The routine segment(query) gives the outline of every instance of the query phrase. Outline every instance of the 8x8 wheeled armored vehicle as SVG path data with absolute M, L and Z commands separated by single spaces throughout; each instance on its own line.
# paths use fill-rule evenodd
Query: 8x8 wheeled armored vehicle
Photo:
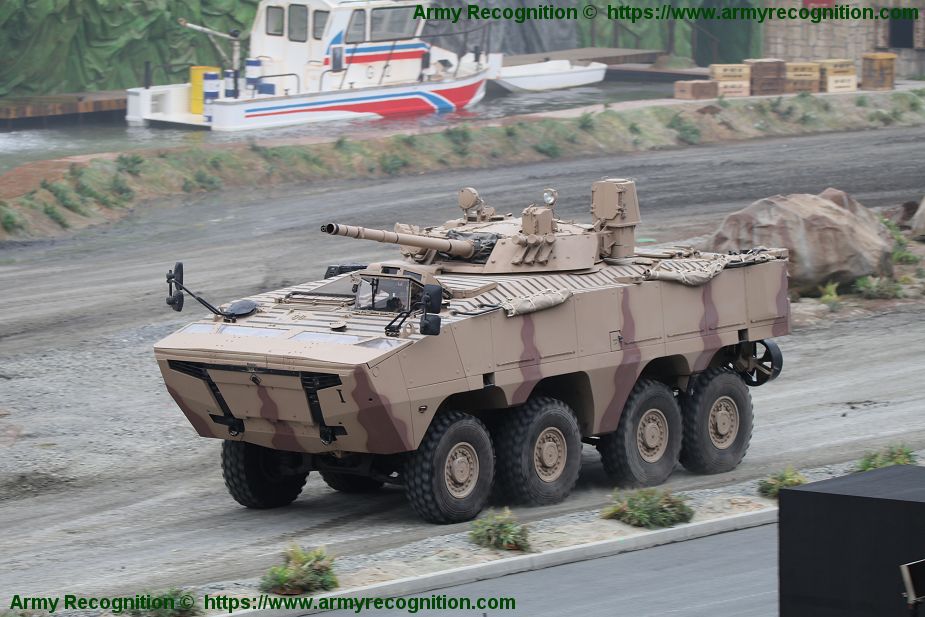
M 213 313 L 156 343 L 155 353 L 169 392 L 200 436 L 223 439 L 222 469 L 231 495 L 245 507 L 266 508 L 287 505 L 298 496 L 310 471 L 317 471 L 330 486 L 344 492 L 372 491 L 387 483 L 403 484 L 412 507 L 425 520 L 442 523 L 472 519 L 483 507 L 495 482 L 510 500 L 546 505 L 565 499 L 578 478 L 582 442 L 595 444 L 615 484 L 651 487 L 665 481 L 679 461 L 693 472 L 716 473 L 734 469 L 746 454 L 752 430 L 752 407 L 748 386 L 761 385 L 781 372 L 781 354 L 770 338 L 790 332 L 786 250 L 758 248 L 735 255 L 700 253 L 687 248 L 640 250 L 633 236 L 640 219 L 635 184 L 630 180 L 606 179 L 592 185 L 590 225 L 563 221 L 555 216 L 556 191 L 547 188 L 542 205 L 529 205 L 519 218 L 495 213 L 472 188 L 460 191 L 461 217 L 434 228 L 397 225 L 394 233 L 330 223 L 321 229 L 325 234 L 399 244 L 402 260 L 328 269 L 330 277 L 215 307 L 187 291 L 180 263 L 168 274 L 169 304 L 179 311 L 186 291 Z

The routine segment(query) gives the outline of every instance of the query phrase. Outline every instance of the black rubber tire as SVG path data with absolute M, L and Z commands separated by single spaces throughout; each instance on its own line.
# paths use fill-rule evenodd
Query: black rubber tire
M 407 497 L 413 509 L 425 521 L 442 524 L 466 521 L 475 518 L 484 507 L 490 495 L 494 476 L 494 454 L 491 438 L 485 425 L 478 419 L 466 413 L 455 411 L 439 413 L 433 420 L 418 449 L 408 456 L 405 466 L 405 484 Z M 472 491 L 463 498 L 454 497 L 446 485 L 445 476 L 446 461 L 453 447 L 462 441 L 472 445 L 479 463 L 479 475 Z
M 574 488 L 580 471 L 582 443 L 577 419 L 572 409 L 560 400 L 545 396 L 536 396 L 530 398 L 525 404 L 505 412 L 502 420 L 493 431 L 496 445 L 496 495 L 503 501 L 536 505 L 547 505 L 562 502 Z M 566 454 L 564 470 L 556 480 L 549 482 L 544 481 L 537 472 L 534 460 L 535 445 L 542 431 L 549 427 L 556 427 L 565 439 Z
M 384 482 L 373 478 L 352 474 L 329 471 L 322 471 L 320 474 L 325 483 L 331 488 L 340 492 L 353 494 L 374 492 L 378 490 L 383 486 Z
M 224 481 L 231 496 L 239 503 L 247 508 L 264 509 L 280 507 L 292 503 L 300 494 L 308 476 L 308 472 L 286 475 L 274 472 L 282 457 L 295 454 L 270 449 L 246 442 L 224 440 L 222 449 L 221 462 Z
M 637 382 L 626 402 L 616 431 L 601 437 L 597 447 L 601 455 L 604 470 L 614 483 L 621 486 L 634 487 L 656 486 L 666 481 L 677 465 L 682 442 L 682 423 L 680 407 L 671 388 L 660 382 L 648 379 L 644 379 Z M 637 433 L 643 414 L 650 409 L 657 409 L 662 412 L 667 423 L 668 439 L 665 451 L 657 462 L 648 462 L 642 456 L 637 445 Z
M 684 436 L 680 460 L 686 469 L 694 473 L 709 474 L 723 473 L 735 469 L 744 457 L 749 447 L 753 426 L 753 408 L 749 390 L 741 376 L 727 368 L 718 367 L 709 370 L 700 375 L 694 384 L 693 395 L 682 397 Z M 728 396 L 735 402 L 738 412 L 738 432 L 734 441 L 728 448 L 720 449 L 715 446 L 710 438 L 709 413 L 714 403 L 722 396 Z

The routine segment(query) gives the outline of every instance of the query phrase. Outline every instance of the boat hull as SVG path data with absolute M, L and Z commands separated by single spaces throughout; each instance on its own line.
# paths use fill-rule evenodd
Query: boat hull
M 592 63 L 587 66 L 580 66 L 572 65 L 567 61 L 553 61 L 541 63 L 502 68 L 499 76 L 493 81 L 506 90 L 513 92 L 536 92 L 569 88 L 597 83 L 604 80 L 606 73 L 606 65 L 599 63 Z M 554 70 L 561 66 L 561 70 Z
M 220 131 L 238 131 L 297 125 L 307 123 L 368 117 L 382 117 L 456 111 L 475 104 L 483 98 L 487 71 L 480 71 L 469 76 L 442 82 L 426 82 L 286 96 L 263 97 L 248 99 L 221 99 L 213 103 L 213 118 L 211 123 L 206 123 L 203 118 L 188 113 L 188 95 L 185 103 L 181 92 L 171 92 L 171 99 L 176 101 L 175 110 L 165 109 L 165 105 L 144 101 L 145 97 L 159 96 L 156 87 L 149 90 L 138 88 L 129 91 L 129 111 L 126 117 L 130 124 L 143 124 L 154 122 L 195 126 Z M 162 86 L 160 92 L 169 92 L 170 88 L 189 90 L 188 83 L 175 86 Z

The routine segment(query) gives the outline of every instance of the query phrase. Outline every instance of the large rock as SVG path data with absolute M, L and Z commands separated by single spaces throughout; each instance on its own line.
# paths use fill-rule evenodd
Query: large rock
M 910 219 L 909 224 L 911 231 L 911 237 L 916 240 L 925 241 L 925 199 L 924 197 L 918 209 L 912 218 Z
M 830 188 L 819 195 L 803 194 L 779 195 L 759 200 L 726 218 L 717 232 L 707 240 L 707 249 L 722 253 L 760 246 L 789 248 L 790 252 L 790 287 L 801 292 L 815 292 L 821 284 L 832 281 L 845 285 L 864 275 L 892 275 L 892 240 L 877 216 L 843 191 Z

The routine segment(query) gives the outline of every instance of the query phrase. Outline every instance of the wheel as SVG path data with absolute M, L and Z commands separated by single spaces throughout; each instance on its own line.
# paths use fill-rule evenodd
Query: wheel
M 497 446 L 496 471 L 497 492 L 503 499 L 539 505 L 558 503 L 566 498 L 576 483 L 580 471 L 582 443 L 577 420 L 571 408 L 563 402 L 546 396 L 532 397 L 523 405 L 508 412 L 493 432 Z
M 299 455 L 262 447 L 251 443 L 227 440 L 223 442 L 221 461 L 224 480 L 229 493 L 239 503 L 249 508 L 265 509 L 288 505 L 299 496 L 308 476 L 308 472 L 294 473 L 285 473 L 287 458 L 297 458 Z
M 472 519 L 482 510 L 490 494 L 494 473 L 494 454 L 488 430 L 480 420 L 463 412 L 452 411 L 436 415 L 417 450 L 409 455 L 405 467 L 406 493 L 413 509 L 426 521 L 436 523 L 454 523 Z
M 330 471 L 320 472 L 322 478 L 329 487 L 340 492 L 349 493 L 364 493 L 376 491 L 382 487 L 384 483 L 380 480 L 364 476 L 352 474 Z
M 682 441 L 682 425 L 680 408 L 672 390 L 665 384 L 653 380 L 645 379 L 637 382 L 626 402 L 617 430 L 601 437 L 598 447 L 605 472 L 617 484 L 627 486 L 654 486 L 663 483 L 671 474 L 678 460 Z
M 713 368 L 702 374 L 695 382 L 692 396 L 684 398 L 683 410 L 684 434 L 681 461 L 685 468 L 696 473 L 712 474 L 730 471 L 736 467 L 744 457 L 749 446 L 753 424 L 753 412 L 750 394 L 741 376 L 727 368 Z
M 756 387 L 762 385 L 777 378 L 782 371 L 783 359 L 779 346 L 773 340 L 762 340 L 752 343 L 743 343 L 750 346 L 747 368 L 739 372 L 747 386 Z

